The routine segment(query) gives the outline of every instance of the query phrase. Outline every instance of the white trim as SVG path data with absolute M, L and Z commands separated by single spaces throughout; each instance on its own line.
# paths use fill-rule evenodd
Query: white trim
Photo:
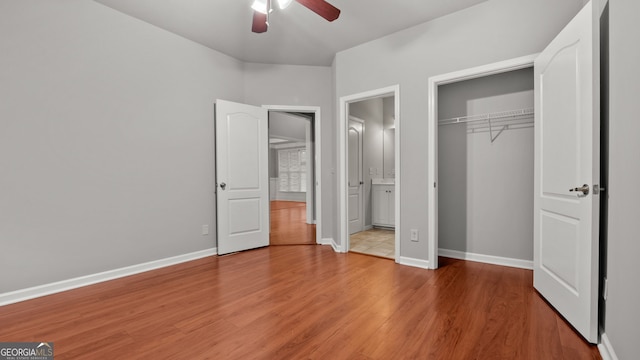
M 309 166 L 307 169 L 307 177 L 305 187 L 306 188 L 305 195 L 306 204 L 314 204 L 313 208 L 309 206 L 305 206 L 306 214 L 306 224 L 313 224 L 314 220 L 315 204 L 315 191 L 314 187 L 315 169 L 315 163 L 313 168 Z M 305 162 L 308 165 L 311 161 L 312 152 L 315 152 L 315 149 L 311 150 L 312 146 L 311 139 L 311 126 L 310 122 L 305 122 L 305 153 L 306 157 Z M 310 175 L 309 173 L 310 169 L 314 169 Z
M 401 219 L 400 215 L 401 211 L 401 189 L 400 185 L 401 181 L 401 157 L 400 134 L 401 130 L 400 121 L 400 90 L 399 85 L 396 85 L 394 91 L 395 95 L 394 102 L 394 133 L 395 137 L 394 142 L 394 148 L 395 156 L 394 163 L 395 205 L 395 221 L 394 225 L 395 235 L 395 262 L 400 263 L 401 248 L 400 245 Z
M 395 192 L 396 196 L 395 207 L 395 262 L 400 263 L 400 248 L 401 213 L 400 200 L 401 196 L 400 161 L 400 85 L 394 85 L 387 87 L 351 95 L 340 97 L 339 102 L 338 150 L 339 151 L 338 182 L 339 210 L 339 237 L 345 253 L 349 250 L 349 240 L 347 215 L 347 159 L 346 154 L 347 146 L 348 112 L 347 108 L 349 103 L 388 96 L 394 96 L 395 154 Z
M 274 149 L 278 150 L 283 149 L 302 148 L 303 149 L 307 147 L 306 143 L 301 142 L 297 142 L 295 143 L 275 144 L 270 144 L 270 149 Z
M 332 239 L 331 245 L 334 251 L 340 253 L 346 253 L 345 249 L 343 246 L 339 245 Z
M 363 231 L 373 230 L 371 229 L 373 229 L 373 225 L 365 225 L 363 229 Z
M 207 257 L 212 256 L 217 254 L 217 247 L 208 249 L 171 257 L 152 261 L 98 273 L 65 280 L 0 294 L 0 306 L 11 304 L 65 291 L 70 290 L 103 282 L 145 272 Z
M 611 343 L 610 342 L 605 332 L 601 336 L 601 343 L 597 345 L 601 356 L 603 360 L 618 360 L 618 358 L 615 352 Z
M 533 261 L 489 255 L 480 254 L 440 248 L 438 254 L 440 256 L 464 260 L 498 265 L 531 270 L 533 269 Z
M 269 111 L 294 112 L 314 112 L 314 129 L 315 147 L 314 151 L 315 161 L 315 174 L 314 174 L 316 182 L 314 191 L 315 200 L 316 243 L 321 244 L 323 240 L 322 237 L 322 195 L 322 186 L 321 182 L 322 176 L 322 163 L 321 118 L 321 108 L 318 106 L 300 106 L 296 105 L 292 106 L 286 105 L 261 105 Z
M 323 238 L 317 243 L 320 245 L 330 245 L 334 251 L 335 252 L 342 253 L 344 252 L 342 247 L 336 243 L 334 239 L 332 238 Z
M 427 183 L 428 193 L 428 259 L 434 270 L 438 267 L 437 249 L 438 249 L 437 225 L 438 209 L 438 201 L 436 184 L 438 180 L 437 171 L 437 142 L 438 136 L 437 117 L 437 100 L 438 86 L 461 81 L 532 67 L 537 54 L 526 56 L 467 69 L 431 77 L 428 80 L 428 121 L 427 142 L 428 148 L 427 153 L 428 179 Z
M 430 269 L 429 264 L 427 260 L 418 259 L 406 257 L 399 257 L 397 261 L 395 261 L 399 264 L 409 266 L 416 267 L 424 269 Z

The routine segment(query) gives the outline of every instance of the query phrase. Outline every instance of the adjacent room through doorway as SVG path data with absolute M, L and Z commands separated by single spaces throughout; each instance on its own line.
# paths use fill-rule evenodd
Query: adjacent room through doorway
M 391 259 L 396 259 L 396 192 L 396 188 L 395 99 L 395 94 L 391 94 L 349 102 L 348 119 L 346 156 L 348 160 L 347 172 L 348 204 L 348 215 L 349 251 Z

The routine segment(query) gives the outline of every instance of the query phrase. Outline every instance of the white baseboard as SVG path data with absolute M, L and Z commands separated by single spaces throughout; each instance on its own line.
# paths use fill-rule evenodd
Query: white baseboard
M 217 248 L 213 248 L 157 260 L 93 274 L 56 282 L 0 294 L 0 306 L 2 306 L 27 300 L 94 284 L 128 276 L 177 264 L 199 259 L 217 254 Z
M 331 245 L 334 251 L 339 253 L 343 253 L 346 252 L 343 246 L 336 243 L 334 239 L 331 239 Z
M 373 230 L 371 229 L 373 229 L 373 225 L 365 225 L 363 229 L 363 231 Z
M 459 251 L 440 248 L 438 254 L 441 256 L 471 261 L 486 263 L 497 265 L 513 267 L 518 268 L 529 269 L 529 270 L 533 269 L 533 261 L 518 259 L 487 255 Z
M 601 343 L 597 345 L 601 356 L 603 360 L 618 360 L 618 358 L 605 332 L 601 336 Z
M 333 238 L 322 238 L 318 244 L 323 245 L 330 245 L 333 249 L 334 251 L 339 253 L 344 252 L 343 249 L 343 247 L 339 245 L 335 242 Z
M 409 266 L 421 268 L 425 269 L 429 269 L 429 261 L 427 260 L 418 259 L 400 256 L 398 260 L 398 264 Z

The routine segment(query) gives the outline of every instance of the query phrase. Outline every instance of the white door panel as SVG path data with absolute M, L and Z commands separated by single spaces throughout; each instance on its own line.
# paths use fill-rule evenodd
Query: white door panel
M 593 186 L 598 183 L 599 169 L 599 121 L 593 107 L 599 100 L 593 86 L 594 77 L 592 31 L 592 10 L 589 2 L 535 60 L 536 109 L 535 140 L 534 287 L 590 342 L 597 343 L 598 238 L 598 196 L 593 194 Z M 586 194 L 569 190 L 587 184 L 591 190 Z
M 349 122 L 348 137 L 348 192 L 349 190 L 348 201 L 349 231 L 350 234 L 362 231 L 364 227 L 363 204 L 363 175 L 362 171 L 363 157 L 362 151 L 363 147 L 363 123 L 350 118 Z
M 226 101 L 216 100 L 216 160 L 218 236 L 218 255 L 269 245 L 269 197 L 268 164 L 268 142 L 267 109 Z

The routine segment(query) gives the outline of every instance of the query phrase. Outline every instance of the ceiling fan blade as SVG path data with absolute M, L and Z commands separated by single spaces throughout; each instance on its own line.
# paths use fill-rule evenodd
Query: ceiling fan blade
M 254 11 L 253 16 L 252 27 L 252 31 L 255 33 L 262 33 L 266 32 L 268 28 L 267 19 L 267 15 L 256 11 Z
M 329 21 L 333 21 L 337 19 L 340 14 L 340 10 L 327 2 L 323 0 L 295 0 L 299 3 Z

